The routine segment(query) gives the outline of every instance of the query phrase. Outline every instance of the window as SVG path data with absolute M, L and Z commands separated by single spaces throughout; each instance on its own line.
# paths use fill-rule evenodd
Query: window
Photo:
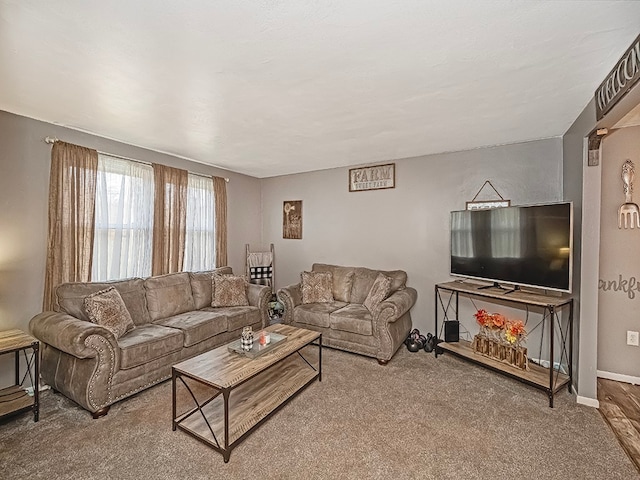
M 95 233 L 93 250 L 92 281 L 102 281 L 135 277 L 146 277 L 151 275 L 153 217 L 154 197 L 154 179 L 152 166 L 99 154 L 97 179 L 95 213 Z
M 99 153 L 97 179 L 95 213 L 95 233 L 93 249 L 92 281 L 105 281 L 136 277 L 149 277 L 152 273 L 153 225 L 154 213 L 154 174 L 152 166 Z M 215 211 L 213 178 L 189 173 L 188 178 L 184 260 L 182 271 L 210 270 L 215 268 Z
M 186 224 L 185 246 L 183 271 L 195 271 L 210 270 L 215 268 L 215 211 L 213 178 L 193 174 L 189 174 L 188 180 Z

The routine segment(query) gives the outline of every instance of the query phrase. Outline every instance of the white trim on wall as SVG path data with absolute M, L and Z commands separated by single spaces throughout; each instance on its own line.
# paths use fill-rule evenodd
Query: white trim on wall
M 579 404 L 595 408 L 599 408 L 599 401 L 596 399 L 588 397 L 577 396 L 576 402 Z
M 640 377 L 636 376 L 621 374 L 599 370 L 597 370 L 597 377 L 621 382 L 628 383 L 635 385 L 640 385 Z

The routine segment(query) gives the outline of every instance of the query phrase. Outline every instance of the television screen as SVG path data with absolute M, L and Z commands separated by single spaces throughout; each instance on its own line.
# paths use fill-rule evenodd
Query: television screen
M 567 292 L 571 292 L 572 260 L 572 203 L 559 203 L 543 205 L 517 206 L 480 210 L 451 211 L 451 275 L 467 277 L 520 286 L 528 286 Z

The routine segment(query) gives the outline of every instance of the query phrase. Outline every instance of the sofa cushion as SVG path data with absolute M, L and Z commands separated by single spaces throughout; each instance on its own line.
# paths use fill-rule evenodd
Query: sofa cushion
M 191 290 L 191 286 L 188 273 L 182 272 L 150 277 L 144 281 L 149 312 L 152 321 L 169 317 L 195 309 Z
M 316 264 L 318 263 L 312 265 L 312 271 L 317 272 L 332 272 L 332 291 L 334 300 L 346 302 L 350 302 L 351 291 L 353 283 L 354 273 L 354 267 L 348 267 L 338 266 L 323 264 Z
M 148 324 L 136 328 L 117 340 L 120 350 L 120 368 L 123 369 L 133 368 L 174 352 L 181 350 L 183 346 L 183 335 L 180 330 L 166 327 L 160 325 Z
M 208 307 L 204 309 L 204 311 L 213 312 L 217 312 L 226 316 L 227 320 L 227 331 L 232 331 L 241 329 L 245 326 L 256 325 L 254 324 L 262 322 L 261 313 L 258 307 L 252 306 L 236 306 L 232 307 Z
M 347 305 L 345 302 L 335 302 L 303 304 L 295 307 L 294 316 L 296 322 L 304 324 L 327 328 L 330 326 L 330 320 L 329 315 L 333 312 Z
M 90 320 L 94 323 L 104 327 L 112 332 L 117 339 L 134 328 L 134 324 L 130 315 L 118 291 L 113 286 L 91 294 L 84 298 L 84 303 L 85 309 Z
M 351 295 L 351 303 L 363 304 L 374 282 L 377 277 L 378 273 L 382 273 L 391 279 L 391 286 L 390 293 L 403 289 L 406 285 L 407 276 L 406 272 L 400 270 L 390 271 L 373 270 L 359 267 L 355 269 L 355 273 Z
M 391 279 L 382 273 L 379 273 L 363 303 L 364 307 L 372 314 L 375 309 L 383 300 L 387 298 L 390 292 L 391 284 Z
M 195 309 L 201 309 L 210 306 L 212 301 L 212 285 L 213 275 L 216 274 L 224 275 L 233 273 L 231 267 L 225 266 L 214 270 L 199 272 L 189 272 L 189 276 L 190 280 Z
M 143 279 L 139 278 L 131 278 L 131 279 L 109 282 L 85 282 L 67 283 L 59 285 L 56 289 L 56 295 L 57 301 L 56 310 L 66 313 L 72 316 L 85 321 L 90 321 L 88 316 L 84 307 L 84 298 L 88 295 L 112 286 L 116 288 L 120 294 L 135 325 L 149 324 L 151 320 L 148 311 Z
M 334 301 L 332 290 L 332 272 L 305 272 L 307 271 L 301 273 L 301 280 L 302 304 L 318 303 L 325 303 Z
M 247 294 L 247 281 L 242 277 L 230 275 L 214 275 L 212 282 L 213 297 L 210 306 L 215 307 L 248 306 L 249 304 Z
M 368 309 L 362 305 L 354 304 L 349 304 L 344 307 L 330 314 L 330 328 L 336 330 L 344 331 L 364 335 L 372 335 L 373 331 L 372 326 L 372 317 Z
M 158 320 L 155 324 L 178 329 L 182 331 L 184 337 L 183 344 L 186 348 L 216 335 L 227 331 L 227 318 L 224 313 L 218 312 L 195 310 L 196 311 L 187 312 L 163 319 Z

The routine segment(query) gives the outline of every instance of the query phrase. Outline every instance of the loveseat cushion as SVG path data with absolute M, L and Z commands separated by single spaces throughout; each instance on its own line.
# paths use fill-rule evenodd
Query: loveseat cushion
M 195 311 L 187 312 L 156 321 L 155 324 L 177 329 L 182 331 L 184 337 L 183 344 L 186 348 L 216 335 L 227 331 L 227 317 L 221 312 L 204 311 L 196 310 Z
M 144 286 L 146 291 L 147 303 L 151 320 L 154 321 L 190 311 L 195 310 L 191 289 L 191 285 L 188 272 L 181 272 L 151 277 L 147 278 L 144 282 Z
M 315 263 L 312 266 L 312 271 L 317 272 L 332 272 L 332 291 L 334 300 L 346 302 L 350 302 L 351 291 L 353 283 L 354 273 L 355 268 Z
M 212 301 L 212 282 L 214 274 L 223 275 L 232 274 L 233 272 L 231 267 L 225 266 L 214 270 L 198 272 L 189 272 L 191 286 L 195 309 L 201 309 L 210 306 Z
M 141 325 L 150 323 L 151 319 L 148 310 L 144 284 L 144 280 L 140 278 L 132 278 L 124 280 L 108 282 L 83 282 L 67 283 L 59 285 L 56 289 L 56 293 L 57 303 L 54 310 L 66 313 L 83 321 L 90 321 L 84 307 L 84 301 L 85 297 L 91 294 L 108 288 L 112 286 L 116 288 L 120 294 L 127 309 L 135 325 Z
M 382 273 L 379 273 L 362 305 L 370 312 L 373 313 L 376 308 L 382 301 L 388 297 L 391 287 L 391 279 Z
M 344 331 L 364 335 L 372 335 L 373 331 L 372 326 L 372 317 L 368 309 L 362 305 L 356 304 L 349 304 L 344 307 L 330 314 L 330 328 L 336 330 Z
M 381 273 L 391 278 L 391 283 L 390 294 L 406 287 L 407 276 L 406 272 L 399 270 L 391 271 L 373 270 L 360 267 L 355 269 L 355 273 L 351 295 L 350 303 L 363 304 L 376 279 L 378 274 Z
M 332 272 L 305 272 L 307 271 L 301 273 L 301 280 L 302 304 L 316 303 L 326 303 L 334 301 L 332 290 Z
M 181 350 L 183 345 L 183 333 L 179 330 L 159 325 L 150 324 L 139 326 L 116 341 L 120 349 L 120 369 L 129 369 L 144 364 L 168 354 Z
M 294 317 L 296 322 L 308 325 L 327 328 L 330 326 L 330 319 L 329 317 L 331 313 L 342 308 L 347 304 L 344 302 L 335 302 L 323 303 L 317 303 L 303 304 L 295 307 Z

